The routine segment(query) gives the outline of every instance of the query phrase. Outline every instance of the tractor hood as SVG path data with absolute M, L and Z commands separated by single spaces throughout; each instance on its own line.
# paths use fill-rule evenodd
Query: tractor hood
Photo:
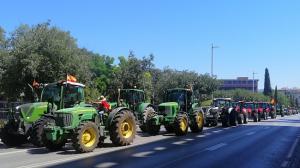
M 167 103 L 163 103 L 159 104 L 158 109 L 158 113 L 162 115 L 166 115 L 170 116 L 174 114 L 179 108 L 179 104 L 176 102 L 165 102 Z
M 21 115 L 19 116 L 25 120 L 25 122 L 31 123 L 37 120 L 42 115 L 47 112 L 47 107 L 48 103 L 46 102 L 38 102 L 34 103 L 29 103 L 21 105 L 16 107 L 16 115 Z

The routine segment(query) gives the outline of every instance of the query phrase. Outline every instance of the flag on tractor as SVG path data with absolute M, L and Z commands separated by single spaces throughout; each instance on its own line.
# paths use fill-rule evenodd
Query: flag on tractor
M 273 97 L 270 102 L 271 104 L 275 105 L 276 103 L 275 99 Z
M 74 76 L 70 75 L 67 75 L 67 81 L 70 82 L 77 82 L 77 80 Z

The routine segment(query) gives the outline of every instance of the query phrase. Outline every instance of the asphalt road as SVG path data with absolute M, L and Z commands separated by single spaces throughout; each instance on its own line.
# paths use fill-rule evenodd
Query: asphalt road
M 79 154 L 74 151 L 71 146 L 65 147 L 63 151 L 51 152 L 44 148 L 35 148 L 30 145 L 26 145 L 21 148 L 7 148 L 0 142 L 0 168 L 12 167 L 17 168 L 48 167 L 71 168 L 83 167 L 87 168 L 94 167 L 122 167 L 155 168 L 176 167 L 231 168 L 271 168 L 300 167 L 298 162 L 300 157 L 299 149 L 300 127 L 300 115 L 293 116 L 279 117 L 274 120 L 269 120 L 257 123 L 249 122 L 249 124 L 236 127 L 224 128 L 220 127 L 214 128 L 205 128 L 204 133 L 196 134 L 190 133 L 186 136 L 182 137 L 177 137 L 172 134 L 166 134 L 163 131 L 161 135 L 150 137 L 139 132 L 133 145 L 122 147 L 113 147 L 109 141 L 106 142 L 103 148 L 98 148 L 93 152 L 85 154 Z

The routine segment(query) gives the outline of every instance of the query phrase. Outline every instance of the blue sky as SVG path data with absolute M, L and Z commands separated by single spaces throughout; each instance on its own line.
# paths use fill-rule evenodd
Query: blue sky
M 167 66 L 181 70 L 187 69 L 202 73 L 210 73 L 211 42 L 221 47 L 215 51 L 215 67 L 214 71 L 218 78 L 235 78 L 239 76 L 248 76 L 252 78 L 253 70 L 257 73 L 256 78 L 260 79 L 260 88 L 263 88 L 264 76 L 264 70 L 267 66 L 270 72 L 272 87 L 298 87 L 300 83 L 299 71 L 300 33 L 300 1 L 292 0 L 209 0 L 179 1 L 173 0 L 153 0 L 149 1 L 135 0 L 118 0 L 94 1 L 90 0 L 80 1 L 54 0 L 28 0 L 24 1 L 9 0 L 1 2 L 0 19 L 0 26 L 5 29 L 8 33 L 12 31 L 22 23 L 31 25 L 46 21 L 50 19 L 52 24 L 64 30 L 68 30 L 78 41 L 79 47 L 84 47 L 95 52 L 116 57 L 128 55 L 129 50 L 133 50 L 139 57 L 146 56 L 153 52 L 155 56 L 155 63 L 157 67 L 162 68 Z

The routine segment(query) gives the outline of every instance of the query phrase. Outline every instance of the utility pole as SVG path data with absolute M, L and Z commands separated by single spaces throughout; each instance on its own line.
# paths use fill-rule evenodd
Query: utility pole
M 254 72 L 253 73 L 253 93 L 255 93 L 255 78 L 254 80 L 255 76 L 254 78 L 255 74 L 258 74 Z
M 214 66 L 213 68 L 214 64 L 214 49 L 216 48 L 220 48 L 218 46 L 214 46 L 213 42 L 211 48 L 211 75 L 212 79 L 214 76 L 213 72 L 214 74 L 213 70 Z
M 211 77 L 214 78 L 213 70 L 214 62 L 214 49 L 216 48 L 220 48 L 218 46 L 214 46 L 214 45 L 212 42 L 211 49 Z M 214 96 L 212 92 L 212 102 L 214 100 Z

